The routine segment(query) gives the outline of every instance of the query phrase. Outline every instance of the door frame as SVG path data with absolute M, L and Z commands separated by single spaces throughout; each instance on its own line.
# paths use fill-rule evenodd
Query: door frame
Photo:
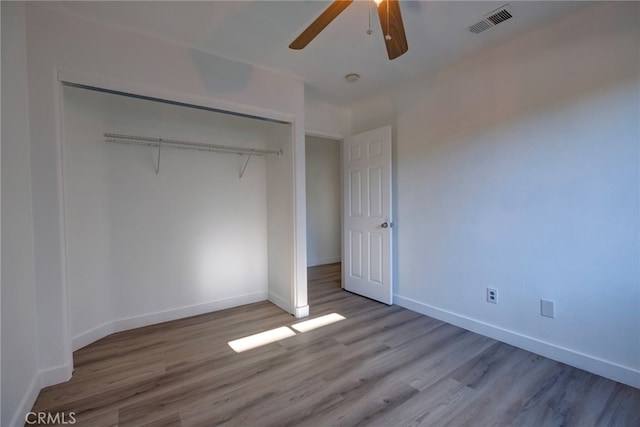
M 332 140 L 339 141 L 340 145 L 340 190 L 341 194 L 340 201 L 340 216 L 341 226 L 340 230 L 341 236 L 341 280 L 340 287 L 344 289 L 345 280 L 344 257 L 343 251 L 344 247 L 344 208 L 344 146 L 347 136 L 339 134 L 314 130 L 305 130 L 305 136 L 313 136 Z M 397 271 L 395 269 L 397 257 L 397 231 L 398 222 L 395 215 L 396 209 L 396 170 L 394 161 L 396 156 L 394 155 L 395 149 L 394 140 L 395 130 L 393 124 L 389 124 L 377 127 L 391 126 L 391 171 L 390 175 L 391 183 L 391 220 L 393 224 L 391 232 L 393 236 L 391 243 L 391 256 L 390 260 L 391 268 L 391 281 L 392 293 L 395 288 Z M 367 130 L 357 132 L 360 133 L 366 132 Z

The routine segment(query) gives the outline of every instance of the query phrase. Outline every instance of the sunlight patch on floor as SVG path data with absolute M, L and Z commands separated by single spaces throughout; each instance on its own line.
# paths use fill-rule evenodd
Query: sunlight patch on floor
M 296 335 L 292 328 L 301 333 L 307 332 L 318 328 L 332 324 L 347 318 L 337 313 L 330 314 L 321 316 L 294 324 L 290 328 L 286 326 L 281 327 L 255 334 L 228 342 L 228 345 L 237 353 L 239 353 L 288 338 Z
M 345 319 L 345 317 L 337 313 L 333 313 L 326 315 L 315 318 L 298 323 L 292 325 L 291 327 L 297 331 L 303 333 L 337 322 Z
M 228 345 L 237 353 L 243 352 L 251 349 L 272 343 L 296 335 L 294 331 L 287 327 L 283 326 L 278 328 L 259 333 L 235 340 L 228 342 Z

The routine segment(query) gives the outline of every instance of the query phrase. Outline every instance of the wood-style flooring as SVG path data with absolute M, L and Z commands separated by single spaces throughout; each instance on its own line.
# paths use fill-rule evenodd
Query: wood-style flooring
M 75 371 L 71 381 L 42 390 L 32 411 L 75 413 L 76 426 L 331 426 L 335 425 L 408 426 L 640 426 L 640 390 L 589 373 L 396 306 L 386 306 L 340 289 L 340 264 L 309 268 L 309 296 L 312 318 L 336 312 L 347 319 L 242 353 L 235 353 L 226 342 L 267 330 L 300 322 L 267 301 L 114 334 L 74 352 Z

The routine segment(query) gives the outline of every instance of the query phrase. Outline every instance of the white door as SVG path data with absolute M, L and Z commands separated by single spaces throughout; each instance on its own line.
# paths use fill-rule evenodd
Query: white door
M 391 178 L 391 125 L 382 128 L 355 135 L 344 140 L 343 147 L 343 279 L 344 289 L 387 304 L 392 304 L 392 225 Z

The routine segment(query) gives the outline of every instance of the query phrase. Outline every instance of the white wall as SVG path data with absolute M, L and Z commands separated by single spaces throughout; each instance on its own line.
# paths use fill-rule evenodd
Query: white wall
M 29 150 L 28 106 L 27 101 L 25 17 L 24 4 L 1 2 L 2 27 L 2 131 L 1 198 L 2 208 L 1 227 L 2 231 L 1 274 L 2 325 L 1 338 L 1 386 L 2 392 L 0 425 L 7 426 L 23 423 L 22 413 L 30 409 L 40 389 L 38 355 L 33 243 L 31 190 Z
M 334 104 L 322 100 L 312 92 L 307 90 L 305 93 L 305 117 L 306 135 L 329 137 L 333 139 L 341 139 L 350 135 L 351 129 L 351 111 L 347 108 L 338 106 Z
M 640 114 L 640 4 L 633 2 L 596 4 L 457 65 L 433 77 L 421 79 L 393 93 L 356 105 L 352 114 L 354 133 L 392 122 L 395 129 L 397 252 L 396 303 L 640 388 L 639 166 Z M 540 317 L 540 298 L 555 301 L 556 319 Z M 485 303 L 486 286 L 499 289 L 499 305 Z
M 333 140 L 311 136 L 306 136 L 306 165 L 307 225 L 307 260 L 309 266 L 341 262 L 341 184 L 340 141 Z
M 240 180 L 239 173 L 246 158 L 238 155 L 164 148 L 161 153 L 160 173 L 155 175 L 156 149 L 104 143 L 103 132 L 160 137 L 247 148 L 265 148 L 275 128 L 282 128 L 287 136 L 279 145 L 291 154 L 290 126 L 286 125 L 69 87 L 64 87 L 64 176 L 68 287 L 73 348 L 78 348 L 114 331 L 267 299 L 268 279 L 267 252 L 267 198 L 281 192 L 291 194 L 290 188 L 274 188 L 271 195 L 267 193 L 265 157 L 253 157 Z M 273 168 L 286 168 L 286 162 L 276 157 Z M 289 214 L 282 227 L 292 228 Z M 291 276 L 280 284 L 289 288 Z M 291 254 L 287 255 L 286 269 L 291 266 Z M 278 206 L 278 212 L 286 211 L 283 203 Z M 281 247 L 291 247 L 289 238 Z
M 291 173 L 288 184 L 296 192 L 290 204 L 282 208 L 290 211 L 294 222 L 294 232 L 287 251 L 294 256 L 293 275 L 295 291 L 291 304 L 299 316 L 308 311 L 306 289 L 306 259 L 304 185 L 304 84 L 297 79 L 217 57 L 147 36 L 56 12 L 47 8 L 46 3 L 28 3 L 27 8 L 27 49 L 31 144 L 31 175 L 33 196 L 34 248 L 36 292 L 37 296 L 41 378 L 43 384 L 47 385 L 66 380 L 70 376 L 72 367 L 70 329 L 67 324 L 67 290 L 63 206 L 62 202 L 61 129 L 62 91 L 57 79 L 60 74 L 73 81 L 195 104 L 294 121 L 294 131 Z

